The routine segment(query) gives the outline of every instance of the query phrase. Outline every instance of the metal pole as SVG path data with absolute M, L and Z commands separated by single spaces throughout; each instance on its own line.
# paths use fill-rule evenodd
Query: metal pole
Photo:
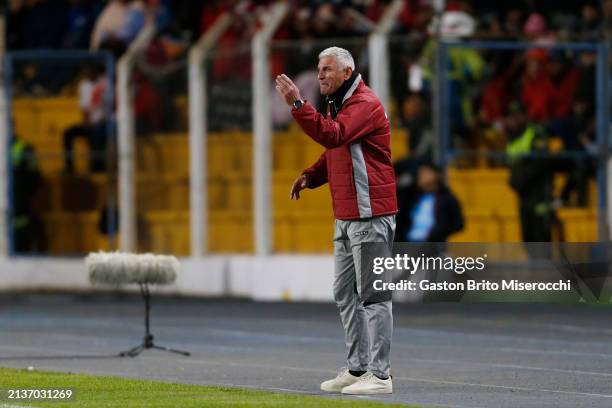
M 368 37 L 368 54 L 370 66 L 370 72 L 369 81 L 372 89 L 380 100 L 386 112 L 389 112 L 389 100 L 390 96 L 389 85 L 389 64 L 388 39 L 386 33 L 375 32 Z
M 200 258 L 207 250 L 208 225 L 207 194 L 207 112 L 205 58 L 214 46 L 217 40 L 230 24 L 231 18 L 229 14 L 223 14 L 215 23 L 199 40 L 192 48 L 189 53 L 188 89 L 189 95 L 189 134 L 190 156 L 190 228 L 191 256 Z
M 9 227 L 10 223 L 10 190 L 9 186 L 11 173 L 9 155 L 11 134 L 10 111 L 11 98 L 9 82 L 12 78 L 10 66 L 11 64 L 11 59 L 5 55 L 0 54 L 0 139 L 0 258 L 8 257 L 10 253 L 10 231 Z
M 118 173 L 120 250 L 127 252 L 135 251 L 137 247 L 136 198 L 135 187 L 135 127 L 134 112 L 132 100 L 131 72 L 136 56 L 141 50 L 145 49 L 153 37 L 155 30 L 152 25 L 147 25 L 142 30 L 126 52 L 120 59 L 117 65 L 117 94 L 118 146 Z
M 443 96 L 440 94 L 443 84 L 441 76 L 446 67 L 442 65 L 441 56 L 444 52 L 441 48 L 441 43 L 440 30 L 442 14 L 444 9 L 444 0 L 434 2 L 435 17 L 434 20 L 435 24 L 434 28 L 435 32 L 433 40 L 434 41 L 433 66 L 433 72 L 431 98 L 432 127 L 433 135 L 432 146 L 433 160 L 441 166 L 444 154 L 443 149 L 444 142 L 443 127 L 441 121 L 443 118 L 441 110 L 442 110 Z
M 107 207 L 106 211 L 107 217 L 108 244 L 110 249 L 117 250 L 117 233 L 116 229 L 117 221 L 116 210 L 117 206 L 116 187 L 116 157 L 111 157 L 108 153 L 106 157 L 107 165 L 107 171 L 109 178 L 107 183 L 108 193 Z M 112 85 L 115 79 L 115 65 L 113 55 L 108 51 L 104 59 L 108 88 L 105 94 L 105 101 L 104 99 L 105 108 L 109 114 L 106 125 L 106 132 L 107 146 L 114 146 L 110 151 L 114 153 L 116 150 L 115 127 L 116 118 L 113 113 L 115 96 L 115 89 Z
M 388 36 L 403 6 L 403 0 L 394 0 L 387 8 L 379 23 L 372 34 L 368 37 L 368 53 L 370 69 L 370 73 L 369 80 L 372 90 L 376 93 L 384 107 L 386 112 L 388 112 L 390 95 L 390 78 L 389 59 Z
M 253 97 L 252 101 L 254 157 L 253 164 L 254 221 L 255 233 L 255 249 L 257 255 L 267 255 L 271 253 L 273 240 L 271 186 L 272 182 L 271 143 L 271 134 L 272 128 L 269 102 L 270 92 L 270 77 L 268 55 L 269 40 L 282 20 L 288 9 L 288 3 L 277 3 L 272 10 L 266 25 L 256 33 L 251 43 L 253 72 L 252 83 Z
M 6 18 L 4 12 L 4 10 L 0 10 L 0 56 L 4 55 L 6 52 Z
M 598 186 L 598 240 L 605 241 L 609 240 L 612 230 L 612 160 L 610 156 L 610 136 L 609 131 L 611 123 L 610 112 L 610 76 L 609 51 L 609 45 L 607 41 L 599 45 L 596 72 L 596 96 L 597 140 L 600 153 L 597 178 Z
M 118 139 L 118 182 L 120 249 L 127 252 L 134 251 L 136 247 L 136 223 L 135 196 L 134 153 L 134 115 L 132 103 L 132 88 L 130 84 L 130 77 L 131 65 L 126 58 L 121 58 L 117 66 L 117 95 L 118 101 L 117 105 Z
M 447 164 L 447 155 L 450 151 L 451 147 L 451 138 L 449 114 L 448 110 L 450 95 L 448 91 L 447 75 L 448 61 L 448 48 L 443 41 L 439 41 L 436 50 L 436 76 L 433 82 L 435 91 L 434 90 L 433 99 L 436 107 L 433 112 L 435 119 L 436 129 L 434 137 L 434 161 L 445 169 Z

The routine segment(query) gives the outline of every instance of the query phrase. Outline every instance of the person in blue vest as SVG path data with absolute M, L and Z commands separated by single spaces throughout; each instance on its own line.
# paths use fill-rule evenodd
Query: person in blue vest
M 406 190 L 400 198 L 401 204 L 398 215 L 396 241 L 405 242 L 446 242 L 450 235 L 462 230 L 464 226 L 464 220 L 460 203 L 444 182 L 442 173 L 439 167 L 431 163 L 423 163 L 418 167 L 416 184 L 411 188 Z

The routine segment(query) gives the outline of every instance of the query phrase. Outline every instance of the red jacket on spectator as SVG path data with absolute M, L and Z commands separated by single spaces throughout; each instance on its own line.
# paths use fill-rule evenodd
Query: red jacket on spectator
M 390 124 L 382 105 L 374 93 L 361 80 L 358 75 L 342 100 L 342 105 L 335 119 L 328 114 L 326 118 L 307 102 L 299 110 L 293 109 L 291 113 L 307 135 L 326 149 L 315 164 L 302 172 L 310 176 L 309 188 L 315 188 L 329 182 L 335 218 L 343 220 L 367 219 L 372 217 L 395 214 L 397 210 L 397 201 L 394 169 L 391 163 L 390 140 Z
M 482 109 L 486 121 L 490 123 L 494 122 L 502 117 L 505 113 L 506 108 L 510 102 L 510 96 L 507 91 L 507 87 L 508 75 L 502 74 L 489 81 L 483 90 L 481 98 Z
M 553 106 L 556 95 L 556 90 L 548 74 L 543 71 L 534 77 L 523 76 L 523 81 L 521 95 L 521 100 L 525 107 L 529 119 L 533 121 L 546 121 L 552 117 Z
M 570 68 L 563 76 L 561 80 L 557 85 L 555 89 L 555 93 L 553 109 L 552 115 L 556 118 L 564 118 L 569 117 L 572 111 L 573 99 L 575 91 L 581 76 L 580 71 L 575 68 Z

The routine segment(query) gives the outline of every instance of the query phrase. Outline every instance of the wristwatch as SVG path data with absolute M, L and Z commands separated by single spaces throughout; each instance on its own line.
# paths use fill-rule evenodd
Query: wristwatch
M 294 109 L 298 110 L 303 106 L 304 102 L 304 101 L 297 99 L 299 100 L 294 101 L 293 106 Z

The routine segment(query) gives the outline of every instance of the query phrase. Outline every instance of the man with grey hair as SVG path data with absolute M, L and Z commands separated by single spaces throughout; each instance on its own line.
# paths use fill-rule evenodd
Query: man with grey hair
M 376 95 L 365 84 L 355 69 L 353 57 L 347 50 L 337 47 L 330 47 L 319 53 L 318 78 L 321 95 L 325 95 L 325 101 L 319 112 L 309 102 L 301 100 L 300 91 L 285 74 L 276 77 L 276 88 L 292 109 L 292 115 L 308 136 L 326 149 L 314 165 L 304 170 L 291 187 L 290 199 L 299 199 L 301 190 L 308 188 L 313 189 L 329 182 L 335 216 L 334 241 L 335 270 L 333 292 L 345 332 L 348 367 L 341 369 L 338 376 L 321 384 L 322 391 L 350 394 L 374 394 L 393 393 L 389 359 L 393 323 L 390 293 L 383 293 L 379 296 L 369 296 L 361 268 L 362 244 L 379 243 L 390 253 L 394 235 L 397 206 L 394 170 L 391 163 L 390 140 L 390 125 L 383 107 Z

